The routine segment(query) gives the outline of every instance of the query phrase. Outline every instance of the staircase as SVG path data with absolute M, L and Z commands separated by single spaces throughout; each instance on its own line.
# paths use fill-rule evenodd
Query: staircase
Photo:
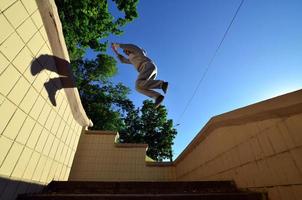
M 125 181 L 121 182 L 115 182 L 71 181 L 61 182 L 63 181 L 52 181 L 41 193 L 31 194 L 23 194 L 18 196 L 17 200 L 115 200 L 119 199 L 124 200 L 137 200 L 141 199 L 148 200 L 156 200 L 160 199 L 167 200 L 180 200 L 178 199 L 199 200 L 267 200 L 266 194 L 262 193 L 239 190 L 232 181 L 203 181 L 181 182 L 177 181 L 167 182 L 129 182 Z

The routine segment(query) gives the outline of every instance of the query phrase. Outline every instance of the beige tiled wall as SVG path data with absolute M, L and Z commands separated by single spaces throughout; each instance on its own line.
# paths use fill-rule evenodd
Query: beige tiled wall
M 228 180 L 233 179 L 240 188 L 248 188 L 253 190 L 268 191 L 270 200 L 297 200 L 301 199 L 302 189 L 302 107 L 302 89 L 293 95 L 283 96 L 286 98 L 280 99 L 276 98 L 275 101 L 281 105 L 285 102 L 290 102 L 293 100 L 301 103 L 288 106 L 283 108 L 273 109 L 268 113 L 260 114 L 256 117 L 249 116 L 235 125 L 223 125 L 207 133 L 201 141 L 176 163 L 176 172 L 177 180 Z M 264 108 L 269 108 L 268 101 L 258 105 Z M 236 120 L 230 121 L 229 124 L 236 124 Z M 251 110 L 257 107 L 250 106 Z
M 82 127 L 74 120 L 63 90 L 57 91 L 56 96 L 57 106 L 53 106 L 50 101 L 44 85 L 49 79 L 58 76 L 56 73 L 44 70 L 34 76 L 31 73 L 31 61 L 43 54 L 53 55 L 49 44 L 47 35 L 35 0 L 0 0 L 0 48 L 0 199 L 8 199 L 12 198 L 16 192 L 9 192 L 15 190 L 22 189 L 23 192 L 30 191 L 39 184 L 46 184 L 54 179 L 59 180 L 67 180 L 69 175 L 70 170 Z
M 116 134 L 103 132 L 101 133 L 94 132 L 90 134 L 82 134 L 79 143 L 70 175 L 69 180 L 104 181 L 154 181 L 175 180 L 175 170 L 174 166 L 157 167 L 155 166 L 147 166 L 145 161 L 146 147 L 123 146 L 123 144 L 116 146 L 114 142 Z

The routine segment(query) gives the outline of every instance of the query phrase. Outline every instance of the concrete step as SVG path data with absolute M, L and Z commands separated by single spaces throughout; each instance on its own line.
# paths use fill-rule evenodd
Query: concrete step
M 183 182 L 179 181 L 163 182 L 133 182 L 129 181 L 123 182 L 113 182 L 73 181 L 52 181 L 43 191 L 43 193 L 63 193 L 86 194 L 94 193 L 97 194 L 158 194 L 191 193 L 195 193 L 226 192 L 234 192 L 238 191 L 234 182 L 232 181 L 199 181 Z
M 260 193 L 253 193 L 247 192 L 243 193 L 239 192 L 237 193 L 214 193 L 192 194 L 50 194 L 34 194 L 20 195 L 16 200 L 185 200 L 242 200 L 265 200 L 266 198 Z

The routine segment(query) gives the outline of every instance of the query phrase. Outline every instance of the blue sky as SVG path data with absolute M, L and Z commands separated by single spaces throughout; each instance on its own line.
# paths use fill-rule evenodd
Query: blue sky
M 276 96 L 300 89 L 302 85 L 302 0 L 245 0 L 240 11 L 198 90 L 185 113 L 179 118 L 195 89 L 199 81 L 224 34 L 241 0 L 145 0 L 140 0 L 138 7 L 139 17 L 123 29 L 125 33 L 121 36 L 112 36 L 108 39 L 113 42 L 137 44 L 145 49 L 148 55 L 158 65 L 158 78 L 169 82 L 169 90 L 163 103 L 168 110 L 168 117 L 174 120 L 174 124 L 181 123 L 177 126 L 178 134 L 174 142 L 174 157 L 178 156 L 207 122 L 214 116 Z M 136 92 L 134 88 L 137 73 L 133 66 L 118 63 L 119 73 L 113 78 L 113 82 L 121 82 L 132 89 L 130 97 L 137 106 L 141 106 L 146 97 Z M 112 6 L 111 9 L 115 15 L 119 14 Z M 114 55 L 109 49 L 108 53 Z

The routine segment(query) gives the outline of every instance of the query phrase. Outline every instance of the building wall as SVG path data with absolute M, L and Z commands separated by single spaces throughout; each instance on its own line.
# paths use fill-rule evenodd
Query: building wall
M 220 116 L 210 121 L 183 153 L 176 161 L 176 174 L 177 180 L 228 180 L 233 179 L 239 187 L 253 190 L 268 191 L 269 198 L 272 200 L 279 199 L 285 200 L 294 199 L 299 200 L 302 195 L 302 90 L 263 102 L 229 113 Z
M 84 134 L 82 134 L 80 140 L 70 175 L 69 180 L 94 181 L 156 181 L 175 180 L 175 170 L 174 166 L 164 166 L 148 165 L 145 160 L 146 154 L 146 145 L 142 144 L 116 144 L 115 139 L 118 134 L 113 132 L 93 131 L 89 131 Z
M 59 76 L 54 72 L 43 70 L 34 76 L 31 72 L 32 68 L 32 62 L 42 54 L 53 55 L 53 54 L 43 22 L 35 0 L 0 0 L 0 25 L 1 29 L 0 34 L 0 199 L 13 199 L 16 194 L 20 192 L 28 192 L 39 189 L 39 185 L 43 185 L 48 183 L 52 180 L 67 180 L 82 128 L 74 119 L 69 106 L 64 90 L 59 90 L 56 94 L 56 107 L 51 103 L 44 85 L 49 80 Z M 54 61 L 50 59 L 45 63 L 39 63 L 41 69 L 47 65 L 54 65 Z

